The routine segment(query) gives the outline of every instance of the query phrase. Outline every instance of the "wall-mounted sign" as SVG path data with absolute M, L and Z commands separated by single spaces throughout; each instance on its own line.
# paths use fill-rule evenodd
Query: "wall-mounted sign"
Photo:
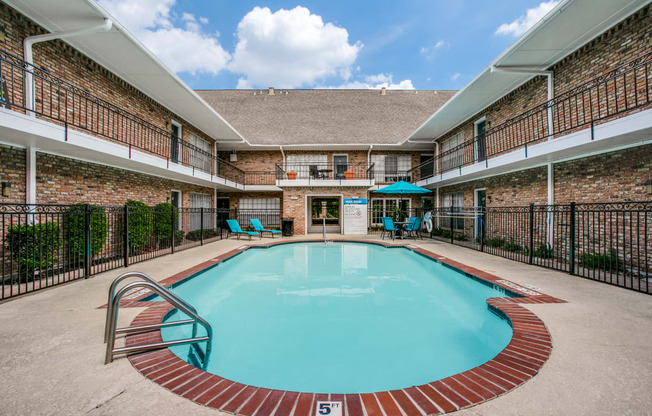
M 343 234 L 348 235 L 356 234 L 354 235 L 367 234 L 367 223 L 368 225 L 367 213 L 368 203 L 366 198 L 351 198 L 349 199 L 344 199 L 343 204 L 344 208 L 343 223 Z

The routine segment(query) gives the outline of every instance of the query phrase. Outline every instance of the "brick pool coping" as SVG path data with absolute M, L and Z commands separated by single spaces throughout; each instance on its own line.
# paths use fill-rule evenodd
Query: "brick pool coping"
M 459 270 L 466 274 L 523 296 L 519 298 L 490 298 L 486 300 L 490 308 L 507 318 L 513 329 L 513 336 L 507 347 L 491 360 L 473 369 L 426 384 L 391 391 L 357 394 L 333 394 L 301 393 L 244 385 L 201 370 L 180 359 L 168 349 L 129 355 L 128 359 L 137 370 L 147 378 L 174 393 L 200 404 L 234 414 L 252 416 L 310 416 L 315 414 L 318 401 L 342 401 L 344 416 L 417 416 L 443 414 L 479 404 L 507 393 L 534 377 L 546 362 L 552 350 L 551 337 L 544 323 L 533 313 L 518 303 L 563 303 L 566 302 L 522 286 L 415 246 L 364 240 L 334 240 L 345 242 L 357 242 L 394 247 L 407 247 L 413 251 Z M 166 303 L 141 301 L 148 293 L 137 292 L 135 296 L 123 300 L 121 307 L 149 307 L 135 318 L 131 325 L 160 323 L 173 307 Z M 321 241 L 317 240 L 300 240 L 242 246 L 160 281 L 164 286 L 174 285 L 215 264 L 237 255 L 252 247 L 268 247 L 274 245 Z M 128 336 L 126 341 L 127 346 L 162 341 L 160 330 L 149 333 Z

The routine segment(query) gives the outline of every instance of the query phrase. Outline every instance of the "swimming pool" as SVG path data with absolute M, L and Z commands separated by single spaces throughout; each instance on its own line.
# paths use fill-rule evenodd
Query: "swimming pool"
M 310 392 L 357 393 L 397 389 L 438 380 L 476 367 L 490 360 L 506 347 L 512 337 L 512 329 L 508 321 L 494 314 L 487 306 L 486 299 L 505 296 L 505 292 L 470 278 L 454 269 L 404 248 L 395 248 L 363 243 L 294 243 L 246 251 L 232 259 L 196 275 L 171 289 L 197 308 L 198 312 L 210 322 L 214 329 L 213 350 L 207 371 L 240 383 L 273 389 Z M 188 336 L 182 327 L 161 331 L 164 340 Z M 187 361 L 189 347 L 173 347 L 172 352 Z M 167 316 L 167 321 L 182 319 L 176 312 Z

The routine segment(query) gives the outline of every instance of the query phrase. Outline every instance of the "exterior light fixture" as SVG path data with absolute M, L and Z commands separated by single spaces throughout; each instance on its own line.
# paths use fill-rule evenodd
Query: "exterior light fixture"
M 229 160 L 232 162 L 237 162 L 237 153 L 234 149 L 230 155 Z
M 11 182 L 7 182 L 9 181 L 5 182 L 2 182 L 1 187 L 1 192 L 3 197 L 9 197 L 11 194 Z

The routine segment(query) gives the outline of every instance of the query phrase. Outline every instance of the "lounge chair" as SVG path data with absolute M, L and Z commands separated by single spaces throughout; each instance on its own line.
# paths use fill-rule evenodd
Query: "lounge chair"
M 409 224 L 405 227 L 405 231 L 409 234 L 408 235 L 414 236 L 415 240 L 419 235 L 419 231 L 421 224 L 421 218 L 419 217 L 411 217 L 409 220 Z
M 236 234 L 238 239 L 239 239 L 240 235 L 248 235 L 250 240 L 253 235 L 259 235 L 259 232 L 243 231 L 239 225 L 238 221 L 234 219 L 228 219 L 226 221 L 231 233 Z
M 398 229 L 395 226 L 392 219 L 388 217 L 381 217 L 381 219 L 383 226 L 383 231 L 381 234 L 381 239 L 384 239 L 384 236 L 386 232 L 390 234 L 393 240 Z
M 281 230 L 271 230 L 265 229 L 259 220 L 260 219 L 250 219 L 250 221 L 255 230 L 259 233 L 260 233 L 262 239 L 262 236 L 265 231 L 266 232 L 270 233 L 273 239 L 275 234 L 281 234 Z

